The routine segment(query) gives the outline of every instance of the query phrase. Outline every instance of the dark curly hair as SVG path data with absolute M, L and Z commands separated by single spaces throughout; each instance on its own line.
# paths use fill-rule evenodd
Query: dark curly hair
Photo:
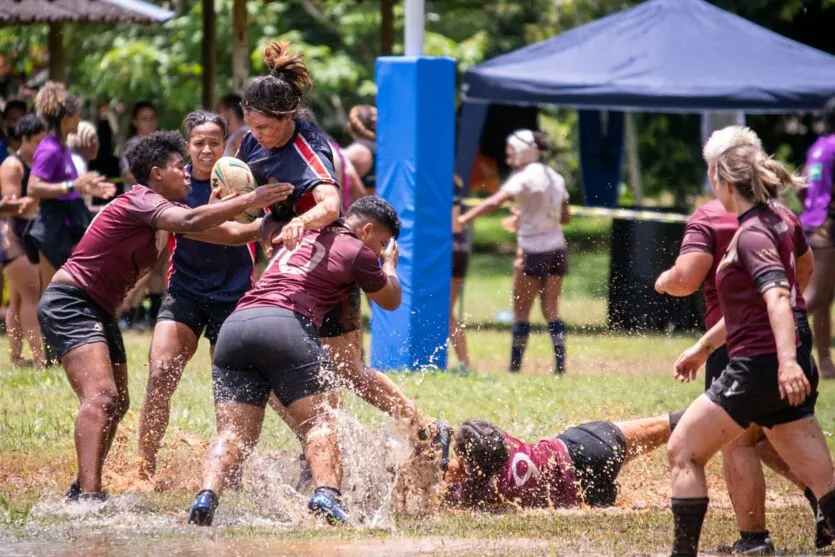
M 471 419 L 464 422 L 455 433 L 454 441 L 456 454 L 464 458 L 471 468 L 479 473 L 484 477 L 488 477 L 500 471 L 506 462 L 510 455 L 506 440 L 501 430 L 488 422 L 477 419 Z
M 16 127 L 16 133 L 17 137 L 28 139 L 37 135 L 46 130 L 46 125 L 41 118 L 34 114 L 27 114 L 21 118 Z
M 220 128 L 224 141 L 228 136 L 228 126 L 226 120 L 218 114 L 204 110 L 198 109 L 188 114 L 184 119 L 182 124 L 184 136 L 187 142 L 195 128 L 208 123 L 215 124 Z
M 387 202 L 381 198 L 373 195 L 360 198 L 349 207 L 346 213 L 346 218 L 355 215 L 375 221 L 388 229 L 394 238 L 398 238 L 401 226 L 400 220 L 395 209 Z
M 135 177 L 138 183 L 147 185 L 150 178 L 150 173 L 153 167 L 164 168 L 173 154 L 178 154 L 186 160 L 187 154 L 183 137 L 177 131 L 158 131 L 140 139 L 125 153 L 131 172 Z
M 231 109 L 240 121 L 244 119 L 242 104 L 243 98 L 238 94 L 233 92 L 227 94 L 220 98 L 218 105 L 220 108 Z
M 313 85 L 312 78 L 308 69 L 304 63 L 300 54 L 294 54 L 289 51 L 288 43 L 284 42 L 280 43 L 271 42 L 265 49 L 264 60 L 269 70 L 269 74 L 255 79 L 247 86 L 244 92 L 242 105 L 245 111 L 256 111 L 275 118 L 283 118 L 294 113 L 303 107 L 303 101 Z

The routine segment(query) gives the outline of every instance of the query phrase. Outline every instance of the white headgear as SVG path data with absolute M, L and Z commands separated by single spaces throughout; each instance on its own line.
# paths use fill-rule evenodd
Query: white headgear
M 534 132 L 526 129 L 517 130 L 508 136 L 507 143 L 511 148 L 513 155 L 511 161 L 511 166 L 518 167 L 539 160 L 540 153 L 535 140 Z

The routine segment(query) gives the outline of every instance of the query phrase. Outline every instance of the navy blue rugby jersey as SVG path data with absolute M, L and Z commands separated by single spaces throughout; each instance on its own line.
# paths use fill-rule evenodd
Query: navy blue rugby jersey
M 292 138 L 284 147 L 272 149 L 263 149 L 251 132 L 247 132 L 242 141 L 237 157 L 247 163 L 260 186 L 273 181 L 294 184 L 294 192 L 285 202 L 271 206 L 269 210 L 282 220 L 287 220 L 308 210 L 316 204 L 311 191 L 320 184 L 331 184 L 338 187 L 333 161 L 333 155 L 325 134 L 311 123 L 295 120 L 296 129 Z
M 170 265 L 168 273 L 168 286 L 217 302 L 235 302 L 250 289 L 255 255 L 254 244 L 243 246 L 225 246 L 194 240 L 178 234 L 170 234 L 168 245 L 170 257 Z M 198 207 L 208 203 L 211 191 L 210 180 L 198 180 L 191 175 L 191 189 L 183 203 L 192 208 Z

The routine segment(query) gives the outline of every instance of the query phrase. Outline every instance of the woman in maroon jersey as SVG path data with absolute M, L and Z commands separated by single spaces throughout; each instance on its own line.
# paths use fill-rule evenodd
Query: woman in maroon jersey
M 688 220 L 683 239 L 675 265 L 661 274 L 655 284 L 656 292 L 677 296 L 689 296 L 704 286 L 705 311 L 704 320 L 705 330 L 710 330 L 722 317 L 715 277 L 717 268 L 739 226 L 736 214 L 728 212 L 717 198 L 700 206 Z M 745 434 L 723 448 L 722 453 L 725 482 L 731 499 L 741 537 L 730 546 L 731 552 L 774 549 L 766 526 L 765 503 L 766 485 L 760 460 L 795 483 L 804 492 L 817 516 L 817 507 L 814 495 L 791 475 L 782 460 L 774 454 L 758 426 L 751 425 Z M 761 140 L 750 128 L 734 125 L 715 131 L 705 143 L 703 157 L 711 175 L 715 159 L 730 147 L 748 144 L 761 149 Z M 721 374 L 728 365 L 727 347 L 723 345 L 716 348 L 707 359 L 705 369 L 705 391 Z M 811 273 L 813 264 L 811 250 L 803 252 L 795 251 L 798 281 L 801 293 Z M 811 335 L 805 310 L 799 302 L 795 312 L 798 335 L 806 348 L 811 348 Z M 816 546 L 820 547 L 831 544 L 831 538 L 825 534 L 822 521 L 817 524 Z M 796 235 L 803 233 L 800 224 L 788 210 L 786 214 Z
M 109 204 L 95 219 L 68 261 L 56 273 L 38 305 L 38 317 L 44 338 L 64 366 L 68 379 L 80 402 L 75 428 L 78 476 L 67 495 L 69 499 L 103 500 L 105 496 L 101 491 L 102 466 L 119 422 L 129 406 L 125 350 L 115 314 L 125 295 L 156 262 L 165 240 L 164 232 L 198 234 L 205 230 L 206 239 L 231 243 L 244 243 L 255 240 L 260 222 L 245 226 L 225 222 L 248 208 L 264 206 L 287 198 L 292 189 L 287 184 L 271 184 L 229 200 L 192 209 L 173 203 L 186 197 L 189 186 L 184 160 L 186 155 L 183 139 L 177 132 L 157 132 L 139 140 L 128 154 L 131 171 L 140 183 Z
M 800 349 L 793 313 L 798 295 L 795 261 L 796 242 L 806 241 L 794 234 L 780 206 L 769 204 L 799 182 L 780 163 L 765 156 L 761 149 L 750 145 L 731 146 L 716 157 L 710 180 L 723 207 L 739 216 L 740 226 L 717 270 L 716 279 L 723 319 L 676 362 L 675 373 L 681 380 L 690 381 L 715 347 L 727 342 L 730 361 L 718 379 L 687 410 L 667 446 L 672 475 L 672 507 L 675 524 L 673 555 L 697 555 L 701 528 L 708 504 L 704 466 L 711 456 L 738 437 L 753 423 L 764 428 L 765 435 L 799 480 L 810 488 L 818 500 L 820 511 L 830 526 L 835 522 L 835 483 L 831 456 L 814 413 L 819 375 L 808 351 Z

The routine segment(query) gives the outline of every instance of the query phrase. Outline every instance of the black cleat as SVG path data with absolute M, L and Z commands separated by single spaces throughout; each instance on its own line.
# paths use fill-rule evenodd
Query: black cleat
M 77 501 L 81 493 L 80 482 L 76 479 L 71 485 L 67 491 L 65 495 L 65 502 L 73 502 Z
M 730 554 L 753 555 L 771 555 L 775 553 L 775 547 L 772 541 L 768 536 L 761 541 L 748 541 L 741 538 L 736 541 L 730 546 L 721 546 L 717 549 L 717 553 Z
M 199 492 L 191 508 L 189 516 L 188 523 L 200 526 L 210 526 L 213 520 L 214 512 L 218 505 L 218 496 L 211 490 L 204 490 Z
M 828 526 L 823 516 L 819 512 L 816 521 L 815 548 L 820 549 L 830 546 L 835 540 L 832 531 Z

